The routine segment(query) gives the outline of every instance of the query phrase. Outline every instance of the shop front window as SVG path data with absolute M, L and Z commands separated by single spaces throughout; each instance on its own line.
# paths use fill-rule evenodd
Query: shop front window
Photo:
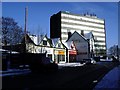
M 65 60 L 65 55 L 58 55 L 58 61 L 60 62 L 64 62 Z

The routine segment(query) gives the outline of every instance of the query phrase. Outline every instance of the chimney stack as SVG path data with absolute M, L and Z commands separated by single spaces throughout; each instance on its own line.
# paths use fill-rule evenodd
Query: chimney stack
M 81 30 L 81 35 L 84 36 L 84 32 L 85 31 Z

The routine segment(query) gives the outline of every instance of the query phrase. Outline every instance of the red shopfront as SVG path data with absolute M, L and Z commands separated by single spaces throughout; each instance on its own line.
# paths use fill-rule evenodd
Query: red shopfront
M 77 52 L 76 50 L 69 50 L 69 62 L 76 62 L 76 58 Z

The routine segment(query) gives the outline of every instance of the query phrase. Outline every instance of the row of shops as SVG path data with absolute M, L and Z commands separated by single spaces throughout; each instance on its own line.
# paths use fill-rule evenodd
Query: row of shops
M 38 39 L 36 37 L 32 36 L 30 36 L 28 35 L 29 42 L 26 43 L 26 50 L 31 53 L 46 53 L 46 56 L 51 58 L 51 59 L 57 63 L 74 62 L 78 61 L 88 58 L 92 57 L 91 56 L 91 51 L 95 50 L 94 49 L 94 48 L 91 49 L 90 47 L 94 47 L 90 45 L 93 45 L 89 42 L 91 38 L 87 38 L 81 35 L 77 32 L 75 31 L 71 36 L 66 42 L 61 42 L 63 41 L 59 38 L 57 38 L 51 39 L 46 36 L 46 35 L 41 38 L 43 39 L 39 39 L 41 41 L 37 41 Z M 37 40 L 35 40 L 36 38 Z
M 15 45 L 13 49 L 16 49 L 12 51 L 16 51 L 20 53 L 25 52 L 23 51 L 30 53 L 46 53 L 46 57 L 49 57 L 50 58 L 57 63 L 66 63 L 79 61 L 87 58 L 90 58 L 91 54 L 90 56 L 91 52 L 90 51 L 94 49 L 90 49 L 91 45 L 86 38 L 85 38 L 78 33 L 76 32 L 74 32 L 71 36 L 66 42 L 61 42 L 63 41 L 59 38 L 57 38 L 51 39 L 46 36 L 46 35 L 41 38 L 34 36 L 32 36 L 27 34 L 27 41 L 25 41 L 25 37 L 23 40 L 21 44 L 19 45 Z M 4 49 L 8 50 L 7 48 Z M 38 41 L 39 40 L 41 41 Z
M 16 51 L 20 53 L 23 53 L 24 51 L 28 53 L 46 53 L 46 57 L 52 58 L 50 59 L 54 61 L 57 63 L 66 63 L 80 61 L 84 59 L 91 58 L 91 50 L 95 51 L 94 50 L 94 48 L 91 49 L 90 46 L 91 48 L 89 41 L 91 41 L 87 39 L 83 36 L 76 32 L 74 32 L 71 36 L 66 42 L 61 42 L 63 41 L 59 38 L 57 38 L 51 39 L 46 36 L 46 35 L 41 38 L 41 37 L 32 36 L 27 34 L 26 39 L 27 40 L 26 42 L 24 37 L 23 41 L 19 45 L 11 46 L 9 47 L 15 47 L 13 48 L 9 48 L 11 49 L 15 49 L 12 51 Z M 4 49 L 8 50 L 7 48 Z M 38 41 L 39 40 L 41 41 Z
M 55 40 L 51 40 L 52 43 L 51 44 L 46 36 L 45 36 L 41 42 L 41 44 L 37 45 L 33 44 L 35 43 L 29 43 L 31 42 L 27 43 L 26 48 L 28 52 L 33 53 L 46 53 L 46 57 L 49 57 L 50 58 L 57 63 L 62 63 L 71 62 L 75 62 L 76 60 L 77 50 L 76 52 L 75 46 L 73 46 L 74 41 L 73 43 L 72 41 L 70 46 L 69 44 L 70 47 L 72 45 L 73 48 L 66 48 L 68 47 L 66 42 L 66 45 L 64 45 L 59 38 L 57 39 L 55 43 Z M 46 45 L 44 45 L 44 43 L 42 42 L 47 41 Z
M 54 49 L 53 53 L 49 54 L 48 52 L 47 55 L 47 56 L 51 58 L 53 60 L 58 63 L 61 63 L 64 62 L 62 63 L 67 62 L 75 62 L 76 61 L 76 57 L 77 53 L 75 50 L 67 50 L 63 49 L 65 50 L 59 49 Z M 67 53 L 67 51 L 68 51 L 68 52 Z

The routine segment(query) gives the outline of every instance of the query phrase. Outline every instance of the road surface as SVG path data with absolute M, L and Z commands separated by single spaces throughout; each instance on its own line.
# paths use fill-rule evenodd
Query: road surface
M 56 73 L 44 73 L 34 74 L 32 73 L 24 75 L 14 76 L 3 77 L 2 88 L 5 89 L 18 88 L 22 90 L 28 90 L 37 88 L 85 88 L 89 90 L 92 90 L 95 86 L 102 78 L 103 76 L 116 66 L 118 65 L 117 63 L 113 62 L 103 62 L 96 64 L 88 65 L 73 67 L 64 67 L 61 69 Z

